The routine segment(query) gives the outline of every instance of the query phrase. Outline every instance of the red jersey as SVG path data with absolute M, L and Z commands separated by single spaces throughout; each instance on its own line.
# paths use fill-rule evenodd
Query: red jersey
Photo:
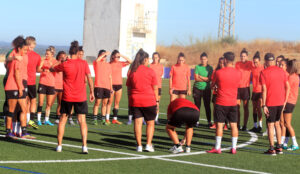
M 36 71 L 38 66 L 40 65 L 41 59 L 40 55 L 33 51 L 29 51 L 31 52 L 28 52 L 28 63 L 27 67 L 28 81 L 28 85 L 35 85 L 36 83 Z
M 290 91 L 289 96 L 287 102 L 291 104 L 294 104 L 294 106 L 297 102 L 299 87 L 299 75 L 298 75 L 295 73 L 291 75 L 289 75 L 288 79 L 290 87 Z
M 22 80 L 26 80 L 26 82 L 28 78 L 27 71 L 28 60 L 28 56 L 27 54 L 22 56 L 23 57 L 21 61 L 22 66 L 20 74 L 21 74 L 21 76 Z M 12 57 L 17 55 L 17 53 L 15 49 L 14 48 L 10 55 L 11 57 L 12 55 Z
M 15 59 L 13 60 L 9 63 L 7 65 L 8 71 L 9 69 L 7 81 L 5 87 L 6 92 L 8 90 L 18 90 L 17 82 L 15 78 L 15 70 L 19 70 L 20 80 L 22 80 L 22 76 L 21 74 L 23 70 L 24 66 L 22 66 L 22 61 L 20 61 Z M 23 90 L 24 89 L 22 81 L 20 81 L 21 85 L 21 89 Z
M 53 68 L 55 69 L 54 70 L 58 72 L 63 72 L 63 100 L 69 102 L 83 102 L 87 100 L 86 89 L 85 79 L 86 75 L 90 74 L 89 66 L 88 65 L 86 61 L 81 59 L 69 59 L 69 60 L 62 63 Z
M 211 81 L 214 82 L 215 76 L 215 74 L 216 70 L 214 70 L 211 77 Z M 217 94 L 217 87 L 216 89 L 213 85 L 212 87 L 214 87 L 213 91 L 213 95 Z
M 45 85 L 48 86 L 55 87 L 55 72 L 49 72 L 51 71 L 46 72 L 42 71 L 44 72 L 41 72 L 39 84 Z M 42 69 L 45 70 L 49 70 L 52 66 L 52 65 L 56 63 L 56 60 L 55 59 L 49 60 L 50 59 L 45 59 L 43 63 Z
M 237 104 L 237 95 L 238 89 L 240 82 L 242 76 L 240 71 L 232 67 L 226 67 L 216 71 L 215 75 L 214 82 L 218 87 L 217 91 L 216 104 L 223 106 L 236 106 Z
M 63 72 L 57 72 L 54 74 L 55 80 L 55 89 L 57 89 L 62 90 L 63 88 Z
M 190 69 L 188 65 L 184 64 L 182 65 L 176 64 L 171 67 L 170 75 L 172 78 L 172 89 L 175 90 L 187 90 L 188 79 L 189 79 L 191 74 L 190 73 Z
M 162 86 L 162 78 L 164 70 L 164 69 L 163 65 L 162 65 L 158 63 L 159 64 L 150 64 L 150 68 L 153 69 L 156 74 L 158 84 L 158 88 L 161 88 Z
M 156 99 L 153 87 L 155 85 L 157 85 L 157 81 L 155 72 L 150 68 L 143 65 L 140 65 L 136 71 L 130 74 L 128 79 L 127 80 L 126 84 L 130 91 L 129 100 L 130 101 L 129 105 L 133 107 L 146 107 L 155 106 L 156 104 Z
M 116 61 L 109 63 L 111 64 L 112 74 L 112 84 L 115 85 L 122 85 L 122 68 L 130 64 L 127 62 L 119 62 L 121 61 L 115 62 Z
M 253 67 L 252 72 L 252 78 L 253 92 L 256 93 L 261 93 L 262 91 L 262 86 L 260 80 L 260 75 L 262 70 L 264 70 L 264 66 L 262 65 L 258 67 Z
M 186 99 L 180 98 L 178 98 L 176 99 L 169 104 L 167 114 L 170 115 L 174 114 L 178 109 L 186 107 L 195 109 L 195 110 L 199 111 L 198 107 L 193 103 L 190 101 Z
M 266 85 L 267 91 L 266 102 L 266 106 L 280 106 L 284 105 L 286 92 L 285 91 L 285 85 L 288 79 L 287 80 L 287 75 L 285 71 L 282 69 L 276 66 L 270 66 L 262 71 L 260 79 L 261 79 L 261 81 L 262 85 Z
M 251 61 L 247 61 L 243 63 L 243 62 L 240 61 L 235 64 L 236 69 L 237 69 L 242 72 L 241 73 L 242 76 L 241 81 L 239 87 L 240 88 L 245 88 L 250 86 L 250 81 L 251 73 L 253 66 L 253 62 Z
M 100 61 L 94 61 L 93 64 L 95 75 L 95 82 L 94 86 L 96 87 L 103 88 L 111 90 L 111 83 L 112 71 L 111 64 L 106 62 L 107 61 L 104 60 Z

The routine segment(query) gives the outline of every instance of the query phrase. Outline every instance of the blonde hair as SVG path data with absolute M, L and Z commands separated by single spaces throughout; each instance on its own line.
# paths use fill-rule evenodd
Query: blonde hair
M 33 43 L 36 43 L 36 39 L 32 36 L 28 36 L 27 38 L 26 36 L 25 42 L 26 40 L 26 45 L 29 45 Z
M 56 52 L 56 51 L 54 46 L 49 46 L 46 51 L 50 51 L 54 56 Z

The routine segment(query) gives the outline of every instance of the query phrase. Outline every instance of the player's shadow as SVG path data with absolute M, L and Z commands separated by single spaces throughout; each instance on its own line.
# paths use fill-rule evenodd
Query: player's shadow
M 2 141 L 6 141 L 10 143 L 14 143 L 19 145 L 23 145 L 25 146 L 37 148 L 42 149 L 53 150 L 54 152 L 55 148 L 48 146 L 35 143 L 30 142 L 25 140 L 19 139 L 10 139 L 5 137 L 1 137 L 0 140 Z

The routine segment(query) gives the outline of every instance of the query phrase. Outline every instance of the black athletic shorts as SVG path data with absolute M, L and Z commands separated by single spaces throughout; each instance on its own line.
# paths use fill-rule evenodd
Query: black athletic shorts
M 25 93 L 25 97 L 27 97 L 28 93 L 28 89 L 27 80 L 23 80 L 22 83 L 23 83 L 24 89 L 23 93 Z
M 115 92 L 120 90 L 121 88 L 122 90 L 122 85 L 112 85 L 113 89 Z
M 252 92 L 252 95 L 251 100 L 253 101 L 257 101 L 261 99 L 262 97 L 262 93 L 258 93 Z
M 22 99 L 26 98 L 26 94 L 25 90 L 23 90 L 23 94 L 20 98 L 19 95 L 19 91 L 17 90 L 6 90 L 5 93 L 7 101 L 9 99 Z
M 32 99 L 36 98 L 36 85 L 28 85 L 28 96 L 31 100 Z
M 213 94 L 212 99 L 212 103 L 215 103 L 216 101 L 217 94 Z
M 181 94 L 187 95 L 187 90 L 173 90 L 173 92 L 172 93 L 176 95 L 183 95 Z
M 162 89 L 160 88 L 158 88 L 158 95 L 161 96 L 161 93 Z
M 144 107 L 131 107 L 131 111 L 133 115 L 133 119 L 144 117 L 145 121 L 148 121 L 155 120 L 157 112 L 157 106 L 155 105 L 156 106 Z
M 269 117 L 267 117 L 267 122 L 271 123 L 279 121 L 280 119 L 283 108 L 283 106 L 268 106 L 269 113 Z
M 224 106 L 216 104 L 215 107 L 215 121 L 220 123 L 224 123 L 225 121 L 226 120 L 227 120 L 232 123 L 236 123 L 238 120 L 237 106 Z
M 250 87 L 245 87 L 247 88 L 238 88 L 238 90 L 237 99 L 244 100 L 249 100 L 250 98 Z
M 63 89 L 55 89 L 55 92 L 59 93 L 57 92 L 63 92 Z
M 61 103 L 61 107 L 60 111 L 62 114 L 66 114 L 70 115 L 72 110 L 72 107 L 74 107 L 75 114 L 88 114 L 88 106 L 86 101 L 82 102 L 69 102 L 62 100 Z
M 283 113 L 293 113 L 293 111 L 295 107 L 295 105 L 290 103 L 286 103 L 286 105 L 284 109 Z
M 194 127 L 199 119 L 200 114 L 199 111 L 193 108 L 185 107 L 183 107 L 177 110 L 172 114 L 171 118 L 168 122 L 169 125 L 176 127 L 181 127 L 181 125 L 185 123 L 188 127 Z
M 39 84 L 38 88 L 38 92 L 39 94 L 54 95 L 55 93 L 55 88 L 54 87 L 45 85 Z
M 96 99 L 101 99 L 110 98 L 111 91 L 109 89 L 96 87 L 94 89 L 94 94 Z

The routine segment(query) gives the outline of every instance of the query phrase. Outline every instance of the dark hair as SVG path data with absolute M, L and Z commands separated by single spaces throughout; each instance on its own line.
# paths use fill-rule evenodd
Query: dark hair
M 217 70 L 221 69 L 220 62 L 220 61 L 224 61 L 224 57 L 220 57 L 218 61 L 218 64 L 215 70 Z
M 287 71 L 288 71 L 290 75 L 296 73 L 297 74 L 298 73 L 297 64 L 297 60 L 295 59 L 291 60 L 288 60 L 287 65 Z
M 145 59 L 148 58 L 149 58 L 149 54 L 142 49 L 139 49 L 139 50 L 136 55 L 134 60 L 130 67 L 130 73 L 132 73 L 136 71 L 137 70 L 139 66 L 143 64 Z
M 253 59 L 254 60 L 255 59 L 259 59 L 260 61 L 260 53 L 261 52 L 257 51 L 254 56 Z
M 113 50 L 113 52 L 111 54 L 110 58 L 110 62 L 111 62 L 115 59 L 115 55 L 119 53 L 119 51 L 117 50 Z
M 208 57 L 207 53 L 205 52 L 203 52 L 200 56 L 200 58 L 204 57 Z
M 287 66 L 289 59 L 288 58 L 285 58 L 283 59 L 279 62 L 284 62 Z
M 159 59 L 158 62 L 160 62 L 161 57 L 159 52 L 155 52 L 152 54 L 152 58 L 154 58 L 154 55 L 158 55 Z M 153 62 L 154 62 L 154 61 L 153 60 Z
M 19 50 L 17 49 L 22 48 L 25 46 L 26 46 L 26 42 L 23 36 L 20 36 L 16 37 L 12 42 L 12 44 L 18 53 Z
M 100 51 L 99 49 L 98 56 L 98 58 L 101 54 L 106 52 L 106 50 L 101 49 Z
M 84 49 L 83 51 L 83 46 L 79 46 L 78 51 L 82 51 L 83 53 Z
M 241 56 L 244 52 L 248 57 L 248 50 L 247 52 L 246 48 L 243 48 L 240 54 Z
M 184 53 L 180 52 L 178 55 L 178 60 L 180 57 L 184 57 L 185 59 L 185 57 Z
M 69 53 L 70 55 L 74 55 L 78 53 L 77 52 L 79 51 L 79 45 L 78 41 L 74 40 L 76 41 L 71 42 L 71 47 L 70 45 Z
M 59 60 L 59 57 L 62 55 L 67 53 L 64 51 L 59 51 L 56 57 L 56 60 Z
M 235 56 L 233 52 L 225 52 L 223 55 L 224 59 L 225 59 L 229 62 L 233 62 L 235 58 Z
M 286 58 L 282 55 L 279 55 L 277 58 L 285 59 Z
M 264 57 L 265 60 L 268 61 L 274 61 L 275 60 L 274 56 L 275 57 L 273 53 L 266 53 Z

